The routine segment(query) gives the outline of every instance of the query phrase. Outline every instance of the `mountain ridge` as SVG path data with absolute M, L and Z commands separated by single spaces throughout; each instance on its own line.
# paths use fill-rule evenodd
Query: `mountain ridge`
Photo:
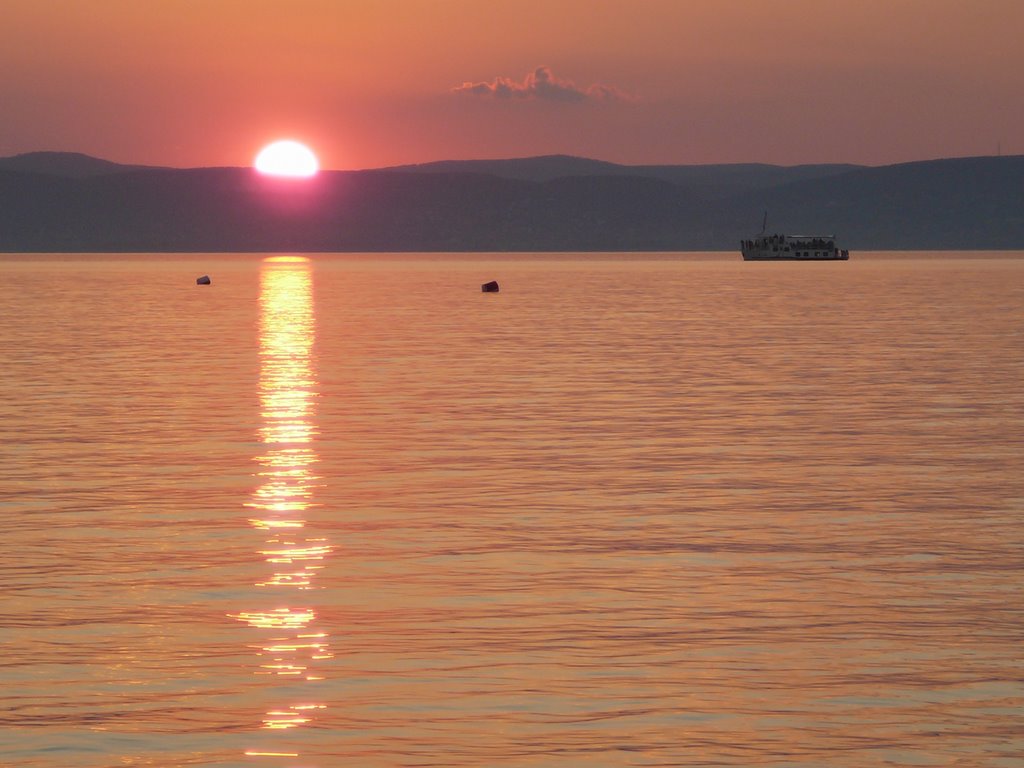
M 86 156 L 59 157 L 72 167 L 61 176 L 53 154 L 33 153 L 46 170 L 30 170 L 33 162 L 0 157 L 0 252 L 195 251 L 626 251 L 730 250 L 759 227 L 766 209 L 772 230 L 834 233 L 849 249 L 1024 249 L 1024 156 L 940 159 L 874 167 L 841 164 L 791 167 L 750 164 L 715 166 L 624 166 L 565 155 L 495 161 L 457 161 L 354 171 L 325 171 L 303 182 L 264 177 L 247 168 L 169 168 L 122 165 Z
M 78 152 L 64 152 L 36 151 L 0 158 L 0 170 L 10 170 L 73 178 L 86 178 L 94 176 L 138 170 L 157 170 L 160 166 L 129 165 L 107 160 Z

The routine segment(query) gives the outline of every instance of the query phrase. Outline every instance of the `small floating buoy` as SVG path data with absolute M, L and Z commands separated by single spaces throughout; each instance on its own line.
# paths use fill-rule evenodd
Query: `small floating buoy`
M 491 281 L 481 285 L 482 292 L 499 292 L 499 285 L 497 281 Z
M 196 278 L 196 285 L 211 285 L 211 280 L 208 275 L 204 275 Z

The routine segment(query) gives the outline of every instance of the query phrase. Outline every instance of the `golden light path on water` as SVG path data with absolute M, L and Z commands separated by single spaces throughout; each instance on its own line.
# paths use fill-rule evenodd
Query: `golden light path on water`
M 268 590 L 267 606 L 231 615 L 259 632 L 259 642 L 253 646 L 260 659 L 257 674 L 277 676 L 312 683 L 324 678 L 316 669 L 317 663 L 332 658 L 326 633 L 317 629 L 317 612 L 306 597 L 332 548 L 325 538 L 310 530 L 305 515 L 314 505 L 314 491 L 320 478 L 314 473 L 318 458 L 315 446 L 317 384 L 312 355 L 315 333 L 311 268 L 306 258 L 278 256 L 265 259 L 261 268 L 260 297 L 260 389 L 261 423 L 259 437 L 264 449 L 256 458 L 260 482 L 247 505 L 256 513 L 248 522 L 266 537 L 258 553 L 270 567 L 256 586 Z M 325 705 L 310 697 L 287 701 L 265 713 L 261 728 L 279 732 L 307 725 Z M 248 756 L 298 756 L 294 753 L 250 748 Z

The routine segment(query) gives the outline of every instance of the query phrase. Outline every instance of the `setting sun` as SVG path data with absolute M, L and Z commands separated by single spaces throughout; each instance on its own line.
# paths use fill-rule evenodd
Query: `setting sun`
M 280 140 L 272 143 L 264 147 L 257 155 L 254 162 L 254 167 L 261 173 L 269 175 L 293 177 L 309 177 L 315 175 L 319 168 L 318 160 L 312 151 L 306 146 L 298 142 L 290 140 Z

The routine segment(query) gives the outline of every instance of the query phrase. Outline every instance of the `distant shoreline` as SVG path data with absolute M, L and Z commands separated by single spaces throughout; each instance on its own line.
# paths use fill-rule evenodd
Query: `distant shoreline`
M 284 254 L 308 256 L 312 262 L 318 258 L 399 260 L 418 258 L 438 260 L 480 260 L 508 258 L 518 260 L 542 260 L 671 261 L 734 261 L 744 263 L 738 251 L 460 251 L 304 251 L 154 251 L 150 252 L 110 251 L 16 252 L 0 250 L 0 262 L 29 261 L 55 261 L 88 259 L 118 261 L 141 261 L 165 257 L 192 260 L 235 258 L 241 260 L 267 258 Z M 935 249 L 868 250 L 851 254 L 851 261 L 889 261 L 939 259 L 947 260 L 1011 260 L 1024 259 L 1024 248 L 1014 249 L 943 250 Z M 762 262 L 745 262 L 752 265 Z

